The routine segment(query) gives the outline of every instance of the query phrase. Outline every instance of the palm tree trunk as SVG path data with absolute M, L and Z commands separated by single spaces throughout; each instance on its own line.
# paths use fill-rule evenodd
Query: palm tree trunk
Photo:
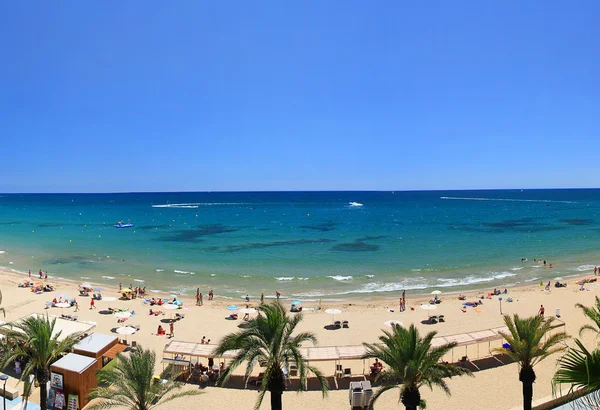
M 401 393 L 401 401 L 405 406 L 405 410 L 417 410 L 419 404 L 421 400 L 420 393 L 417 387 L 413 389 L 403 389 Z
M 284 392 L 278 391 L 272 391 L 270 392 L 271 406 L 271 410 L 282 410 L 282 393 Z
M 523 368 L 520 373 L 520 377 L 519 378 L 522 383 L 523 401 L 523 410 L 531 410 L 532 408 L 533 388 L 533 384 L 536 378 L 535 373 L 532 368 Z
M 49 372 L 44 370 L 38 372 L 37 377 L 40 389 L 40 408 L 43 409 L 47 409 L 47 383 L 49 379 Z

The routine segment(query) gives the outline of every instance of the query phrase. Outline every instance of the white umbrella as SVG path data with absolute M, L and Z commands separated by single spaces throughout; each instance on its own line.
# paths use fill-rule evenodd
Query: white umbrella
M 61 308 L 67 308 L 71 307 L 71 304 L 67 302 L 59 302 L 61 303 L 56 303 L 55 306 Z
M 117 299 L 116 297 L 112 297 L 108 296 L 110 297 L 102 297 L 102 299 L 96 301 L 100 301 L 111 302 L 116 301 Z
M 127 311 L 121 311 L 123 312 L 118 312 L 114 314 L 114 317 L 118 319 L 123 319 L 128 318 L 131 316 L 131 312 Z
M 244 308 L 239 310 L 240 313 L 249 314 L 255 313 L 258 311 L 254 308 Z
M 385 322 L 384 321 L 384 325 L 388 327 L 392 327 L 397 325 L 398 326 L 402 327 L 404 323 L 396 320 L 389 320 Z
M 167 310 L 174 310 L 179 308 L 179 306 L 177 305 L 169 304 L 165 304 L 167 305 L 162 305 L 163 308 Z
M 332 324 L 334 321 L 336 313 L 337 314 L 339 314 L 343 312 L 339 309 L 331 308 L 326 310 L 325 309 L 325 313 L 333 315 L 332 316 Z
M 439 290 L 435 290 L 431 292 L 431 294 L 436 295 L 442 294 L 443 293 Z
M 428 304 L 424 304 L 420 306 L 420 307 L 425 310 L 433 310 L 437 309 L 437 305 Z M 428 313 L 428 318 L 429 316 L 429 311 Z
M 133 334 L 137 332 L 137 329 L 127 326 L 123 326 L 125 327 L 120 327 L 116 329 L 116 332 L 120 334 L 129 334 L 129 335 Z
M 82 288 L 92 288 L 92 286 L 88 283 L 84 283 L 80 285 L 78 285 Z

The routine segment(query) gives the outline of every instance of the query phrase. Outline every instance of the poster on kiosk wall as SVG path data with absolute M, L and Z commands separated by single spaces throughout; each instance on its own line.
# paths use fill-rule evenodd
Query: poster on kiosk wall
M 68 405 L 67 410 L 79 410 L 78 396 L 79 395 L 69 394 L 68 399 Z
M 60 390 L 56 390 L 55 400 L 54 405 L 54 409 L 57 410 L 62 410 L 66 409 L 66 399 L 64 391 Z

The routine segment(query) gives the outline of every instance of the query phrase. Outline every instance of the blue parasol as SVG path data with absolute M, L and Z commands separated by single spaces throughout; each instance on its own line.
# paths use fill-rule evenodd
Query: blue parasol
M 234 305 L 229 305 L 228 307 L 227 305 L 227 310 L 238 310 L 238 306 Z

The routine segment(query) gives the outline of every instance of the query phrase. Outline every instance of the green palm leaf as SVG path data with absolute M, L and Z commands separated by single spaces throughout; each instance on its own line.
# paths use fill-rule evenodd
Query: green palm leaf
M 323 396 L 327 395 L 328 389 L 327 380 L 319 370 L 307 364 L 300 351 L 300 347 L 306 343 L 316 344 L 317 340 L 314 334 L 310 332 L 302 332 L 294 334 L 303 317 L 301 313 L 292 317 L 288 316 L 284 307 L 278 302 L 262 306 L 263 314 L 240 325 L 240 331 L 226 335 L 215 349 L 212 355 L 217 356 L 223 355 L 226 351 L 236 350 L 237 354 L 219 377 L 217 384 L 221 386 L 227 383 L 234 370 L 246 362 L 245 375 L 246 384 L 259 361 L 264 367 L 264 374 L 260 384 L 260 392 L 254 409 L 259 408 L 267 391 L 271 392 L 272 400 L 272 408 L 281 408 L 281 395 L 286 388 L 287 381 L 283 373 L 282 368 L 289 368 L 292 363 L 296 365 L 300 379 L 298 391 L 305 390 L 307 377 L 312 373 L 318 380 Z
M 128 356 L 120 354 L 114 359 L 118 362 L 114 367 L 102 369 L 98 373 L 99 380 L 102 386 L 92 390 L 89 396 L 90 400 L 98 399 L 86 407 L 92 410 L 102 410 L 120 406 L 134 410 L 149 410 L 155 407 L 180 397 L 196 395 L 201 393 L 193 390 L 180 391 L 185 385 L 176 381 L 178 374 L 174 375 L 167 370 L 161 374 L 161 382 L 153 381 L 156 356 L 152 350 L 144 350 L 139 346 L 133 348 Z
M 422 405 L 419 388 L 426 385 L 431 389 L 438 386 L 450 396 L 450 391 L 444 379 L 464 375 L 473 376 L 469 370 L 450 364 L 441 362 L 442 357 L 455 347 L 457 343 L 452 343 L 432 349 L 431 342 L 437 332 L 430 332 L 422 338 L 413 323 L 408 329 L 398 326 L 394 326 L 391 332 L 384 330 L 383 335 L 379 337 L 381 344 L 363 344 L 367 349 L 364 359 L 376 358 L 388 366 L 378 375 L 376 380 L 381 382 L 382 386 L 372 397 L 369 407 L 373 408 L 374 404 L 383 392 L 393 388 L 401 389 L 400 400 L 408 410 Z

